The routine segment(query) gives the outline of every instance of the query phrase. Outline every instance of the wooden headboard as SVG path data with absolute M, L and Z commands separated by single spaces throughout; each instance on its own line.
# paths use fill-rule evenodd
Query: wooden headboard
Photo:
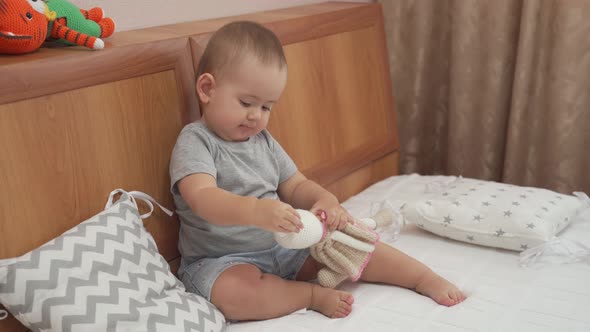
M 269 129 L 295 161 L 304 174 L 325 186 L 343 200 L 381 179 L 397 174 L 398 144 L 381 8 L 379 4 L 323 3 L 312 5 L 219 19 L 178 24 L 117 33 L 107 41 L 106 49 L 94 52 L 79 48 L 43 48 L 36 53 L 18 56 L 0 56 L 0 259 L 22 255 L 102 210 L 110 190 L 121 188 L 148 193 L 165 206 L 172 207 L 173 203 L 169 189 L 168 162 L 177 135 L 185 124 L 198 118 L 198 105 L 194 89 L 195 69 L 211 33 L 227 22 L 238 19 L 258 21 L 273 30 L 284 44 L 289 68 L 287 88 L 272 113 Z M 178 221 L 158 211 L 144 223 L 157 241 L 160 252 L 177 268 L 179 255 L 177 249 Z M 14 318 L 0 322 L 0 331 L 23 331 L 22 327 Z

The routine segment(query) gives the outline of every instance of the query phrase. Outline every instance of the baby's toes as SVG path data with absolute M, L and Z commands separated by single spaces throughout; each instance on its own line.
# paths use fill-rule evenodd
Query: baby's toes
M 352 306 L 349 304 L 345 302 L 341 302 L 337 309 L 335 311 L 332 317 L 333 318 L 342 318 L 346 317 L 350 314 L 352 310 Z
M 465 299 L 466 298 L 464 294 L 459 290 L 457 290 L 456 292 L 455 290 L 456 297 L 458 301 L 458 303 L 463 302 Z
M 462 302 L 464 300 L 464 296 L 462 292 L 460 290 L 456 289 L 455 289 L 450 292 L 450 297 L 458 303 Z
M 448 297 L 449 301 L 445 301 L 444 305 L 449 306 L 451 306 L 460 303 L 464 300 L 464 296 L 461 291 L 457 290 L 450 290 L 448 293 Z
M 346 317 L 347 316 L 343 313 L 339 311 L 337 311 L 330 317 L 333 318 L 337 318 L 335 319 L 342 318 Z
M 351 313 L 351 309 L 343 308 L 339 308 L 335 313 L 335 318 L 341 318 L 346 317 Z
M 448 297 L 453 301 L 456 303 L 458 302 L 460 298 L 457 292 L 453 290 L 452 290 L 448 292 Z
M 351 306 L 354 302 L 354 298 L 351 294 L 347 294 L 341 298 L 342 300 Z
M 452 306 L 458 303 L 457 302 L 457 301 L 452 298 L 449 293 L 449 295 L 443 296 L 437 301 L 438 303 L 443 305 L 446 306 Z

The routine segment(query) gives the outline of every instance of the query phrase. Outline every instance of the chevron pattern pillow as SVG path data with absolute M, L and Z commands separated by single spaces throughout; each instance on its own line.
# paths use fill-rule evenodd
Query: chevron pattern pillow
M 113 191 L 104 211 L 85 221 L 44 245 L 18 258 L 0 261 L 0 302 L 22 323 L 33 331 L 222 331 L 225 326 L 225 318 L 212 304 L 198 295 L 186 292 L 181 282 L 171 273 L 168 263 L 159 253 L 154 240 L 143 226 L 142 219 L 148 217 L 153 210 L 152 198 L 140 192 L 127 192 L 120 190 Z M 144 200 L 151 208 L 150 213 L 140 216 L 137 207 L 136 198 Z M 121 192 L 121 197 L 113 204 L 113 196 Z

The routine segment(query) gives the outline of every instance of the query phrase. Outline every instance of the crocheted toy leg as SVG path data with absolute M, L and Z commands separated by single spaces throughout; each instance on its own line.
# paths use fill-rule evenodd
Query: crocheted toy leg
M 91 20 L 98 23 L 104 16 L 104 12 L 102 8 L 96 7 L 95 7 L 88 10 L 80 9 L 80 11 L 84 16 L 86 19 Z
M 100 49 L 104 48 L 104 42 L 96 37 L 87 35 L 71 29 L 65 25 L 66 21 L 65 18 L 60 18 L 55 21 L 50 34 L 51 38 L 60 39 L 65 40 L 70 43 L 86 47 L 93 49 Z
M 382 228 L 394 224 L 397 220 L 395 219 L 400 219 L 396 214 L 395 208 L 388 201 L 384 201 L 372 204 L 372 216 L 369 218 L 362 218 L 357 220 L 366 226 L 372 229 Z M 401 219 L 400 221 L 400 227 L 401 225 Z
M 100 38 L 105 38 L 110 36 L 114 33 L 115 29 L 115 22 L 110 18 L 104 18 L 97 22 L 100 27 L 101 31 Z
M 348 278 L 354 281 L 358 280 L 369 259 L 378 239 L 378 234 L 364 226 L 348 223 L 342 231 L 338 231 L 330 232 L 326 238 L 310 248 L 310 253 L 314 259 L 326 267 L 318 272 L 318 279 L 321 285 L 327 287 L 334 287 L 344 280 Z
M 347 279 L 346 275 L 334 271 L 334 270 L 327 268 L 322 268 L 318 273 L 318 281 L 322 287 L 334 288 L 342 282 Z

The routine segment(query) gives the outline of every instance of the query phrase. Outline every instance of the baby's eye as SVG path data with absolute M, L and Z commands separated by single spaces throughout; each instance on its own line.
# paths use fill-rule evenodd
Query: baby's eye
M 249 103 L 245 102 L 241 100 L 239 100 L 240 104 L 244 107 L 249 107 L 252 105 Z
M 271 107 L 265 106 L 264 106 L 261 108 L 265 111 L 271 111 Z

